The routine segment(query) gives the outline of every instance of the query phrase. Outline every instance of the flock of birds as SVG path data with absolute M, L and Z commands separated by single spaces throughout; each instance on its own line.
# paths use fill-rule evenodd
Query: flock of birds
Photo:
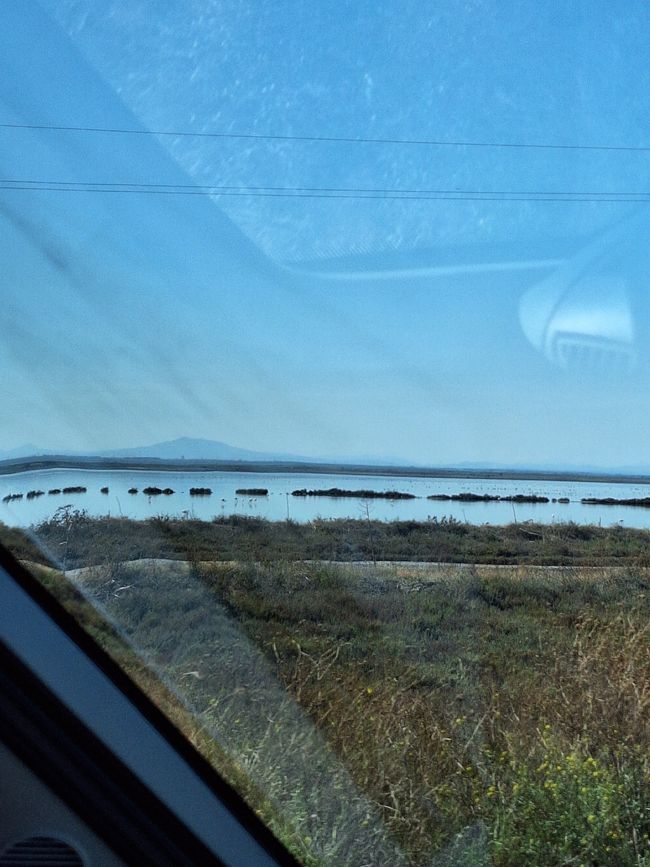
M 259 496 L 266 497 L 269 493 L 267 489 L 255 489 L 250 491 L 243 489 L 238 489 L 234 501 L 237 506 L 241 498 L 244 502 L 246 494 L 252 494 L 247 499 L 251 506 L 256 504 Z M 33 489 L 25 493 L 20 492 L 7 494 L 2 499 L 3 504 L 23 499 L 32 500 L 45 495 L 46 491 Z M 87 486 L 70 486 L 62 488 L 52 488 L 47 491 L 47 495 L 74 494 L 82 494 L 87 492 Z M 151 486 L 142 489 L 142 493 L 151 498 L 155 496 L 163 495 L 167 496 L 175 494 L 174 489 Z M 203 487 L 190 487 L 189 492 L 190 496 L 211 496 L 213 492 L 211 488 Z M 132 487 L 127 490 L 130 495 L 135 495 L 139 493 L 139 488 Z M 108 495 L 110 490 L 107 485 L 99 489 L 102 494 Z M 225 504 L 228 500 L 223 496 L 220 503 Z

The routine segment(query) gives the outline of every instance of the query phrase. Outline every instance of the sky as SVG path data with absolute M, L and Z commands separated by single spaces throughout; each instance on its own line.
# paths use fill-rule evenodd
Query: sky
M 648 387 L 648 207 L 649 155 L 648 6 L 639 2 L 502 3 L 498 0 L 422 3 L 170 0 L 5 0 L 0 9 L 0 167 L 0 246 L 2 306 L 0 451 L 33 441 L 43 448 L 91 450 L 134 446 L 184 436 L 211 438 L 249 449 L 319 456 L 364 456 L 431 464 L 484 463 L 615 466 L 650 462 L 650 393 Z

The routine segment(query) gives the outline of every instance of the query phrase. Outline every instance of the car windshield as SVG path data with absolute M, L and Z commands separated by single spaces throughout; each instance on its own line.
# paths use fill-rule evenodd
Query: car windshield
M 0 253 L 2 264 L 0 479 L 0 542 L 29 567 L 242 795 L 296 857 L 305 865 L 650 865 L 650 598 L 649 331 L 650 138 L 648 133 L 650 21 L 645 3 L 357 2 L 327 3 L 214 0 L 4 0 L 0 9 Z

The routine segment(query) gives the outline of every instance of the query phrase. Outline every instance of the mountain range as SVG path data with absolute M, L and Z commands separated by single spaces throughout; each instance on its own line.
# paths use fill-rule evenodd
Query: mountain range
M 165 460 L 201 460 L 257 462 L 263 461 L 282 462 L 307 462 L 315 459 L 290 454 L 267 452 L 260 452 L 236 447 L 222 442 L 205 439 L 182 437 L 173 440 L 156 443 L 151 445 L 117 449 L 85 451 L 57 450 L 40 448 L 31 443 L 6 451 L 0 450 L 0 460 L 7 460 L 50 455 L 67 456 L 119 458 L 153 458 Z
M 263 452 L 240 448 L 223 442 L 199 438 L 181 437 L 176 439 L 143 446 L 108 450 L 80 451 L 45 449 L 30 443 L 8 450 L 0 450 L 0 461 L 42 456 L 124 458 L 150 458 L 164 460 L 203 460 L 245 462 L 318 463 L 332 463 L 375 466 L 431 467 L 436 466 L 441 469 L 455 469 L 477 472 L 482 470 L 497 471 L 529 471 L 575 473 L 599 473 L 638 476 L 650 475 L 650 463 L 611 467 L 564 464 L 508 464 L 492 462 L 460 462 L 453 464 L 426 464 L 394 458 L 323 456 L 308 457 L 289 453 Z

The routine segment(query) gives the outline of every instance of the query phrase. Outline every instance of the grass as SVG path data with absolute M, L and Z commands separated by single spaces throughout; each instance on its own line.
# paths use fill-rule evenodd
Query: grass
M 69 567 L 146 557 L 198 560 L 258 560 L 413 561 L 515 565 L 650 565 L 650 531 L 619 527 L 601 527 L 572 524 L 540 525 L 525 523 L 506 526 L 471 525 L 452 520 L 381 522 L 367 517 L 361 520 L 319 520 L 304 524 L 291 521 L 272 522 L 260 518 L 235 516 L 216 518 L 212 521 L 182 520 L 163 517 L 140 521 L 118 518 L 89 518 L 85 513 L 62 510 L 56 517 L 35 527 L 39 546 L 19 541 L 17 532 L 0 526 L 0 541 L 5 533 L 23 550 L 30 549 L 33 558 L 43 562 L 42 547 L 59 554 L 64 546 Z
M 196 522 L 144 522 L 120 538 L 119 524 L 80 518 L 73 525 L 47 526 L 42 531 L 52 550 L 66 548 L 70 566 L 86 568 L 75 576 L 76 589 L 56 571 L 37 567 L 43 580 L 229 779 L 305 864 L 450 865 L 510 867 L 560 865 L 650 865 L 650 572 L 643 563 L 649 535 L 594 528 L 556 527 L 542 540 L 509 527 L 495 538 L 461 525 L 459 550 L 465 553 L 495 544 L 545 561 L 552 546 L 564 545 L 568 563 L 592 562 L 552 570 L 531 564 L 510 568 L 305 562 L 269 554 L 289 545 L 346 539 L 337 521 L 309 530 L 284 523 L 277 527 L 276 549 L 270 547 L 273 525 L 241 519 L 200 525 Z M 417 560 L 416 542 L 432 527 L 386 526 L 373 541 L 380 561 L 396 540 L 405 539 Z M 36 549 L 20 532 L 4 530 L 5 543 L 32 560 Z M 357 545 L 369 531 L 367 522 L 344 522 Z M 178 562 L 138 561 L 144 556 L 170 556 Z

